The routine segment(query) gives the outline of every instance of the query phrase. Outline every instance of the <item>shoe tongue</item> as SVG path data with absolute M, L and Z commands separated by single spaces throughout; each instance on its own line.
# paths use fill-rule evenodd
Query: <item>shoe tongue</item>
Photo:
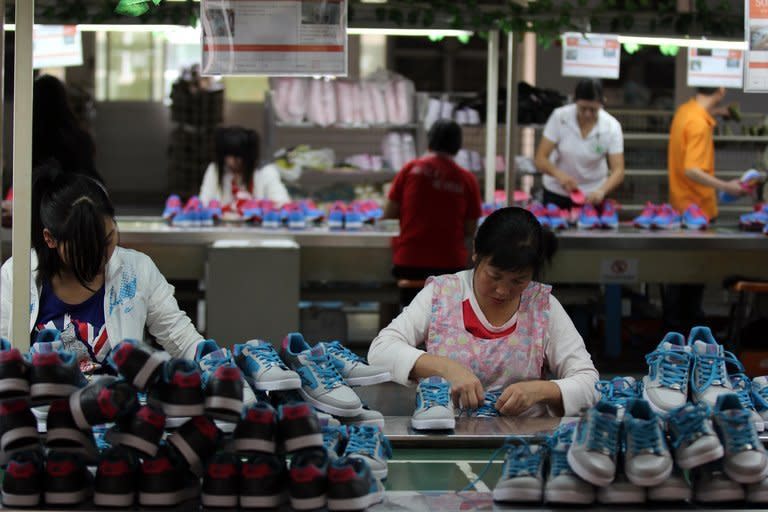
M 694 348 L 697 354 L 701 354 L 712 355 L 714 356 L 723 354 L 723 348 L 720 344 L 715 344 L 707 343 L 698 339 L 694 344 Z
M 444 381 L 443 377 L 437 376 L 431 376 L 426 379 L 426 383 L 436 385 L 441 385 Z
M 318 344 L 316 345 L 310 349 L 310 355 L 317 357 L 324 357 L 326 354 L 325 348 L 322 344 Z

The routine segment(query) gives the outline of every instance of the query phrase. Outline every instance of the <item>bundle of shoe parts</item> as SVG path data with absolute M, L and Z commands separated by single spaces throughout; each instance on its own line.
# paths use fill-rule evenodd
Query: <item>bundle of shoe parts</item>
M 78 355 L 68 350 L 56 331 L 42 331 L 29 353 L 23 355 L 6 340 L 0 342 L 0 464 L 6 466 L 1 492 L 4 507 L 71 506 L 93 499 L 94 505 L 115 507 L 152 506 L 175 506 L 187 500 L 199 498 L 205 507 L 269 508 L 279 506 L 288 497 L 294 509 L 362 510 L 381 500 L 391 449 L 382 432 L 383 416 L 363 405 L 349 385 L 365 385 L 389 380 L 389 373 L 371 366 L 336 341 L 309 346 L 297 332 L 288 336 L 283 345 L 283 360 L 269 343 L 255 339 L 234 347 L 234 353 L 210 340 L 199 343 L 194 360 L 174 359 L 132 340 L 124 340 L 113 349 L 103 370 L 110 368 L 119 376 L 101 375 L 88 380 L 81 372 Z M 320 408 L 343 417 L 341 422 Z

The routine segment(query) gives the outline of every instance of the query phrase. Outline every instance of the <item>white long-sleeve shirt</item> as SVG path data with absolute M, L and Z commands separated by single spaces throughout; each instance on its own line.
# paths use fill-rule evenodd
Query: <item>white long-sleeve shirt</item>
M 279 170 L 275 164 L 270 164 L 253 172 L 253 190 L 249 191 L 255 199 L 267 199 L 273 201 L 277 207 L 291 201 L 288 192 L 280 177 Z M 232 190 L 233 172 L 225 171 L 222 187 L 220 183 L 218 169 L 216 164 L 212 162 L 208 166 L 204 175 L 200 190 L 199 197 L 202 203 L 206 205 L 212 200 L 217 200 L 223 205 L 233 202 Z
M 544 374 L 554 375 L 553 382 L 560 388 L 566 417 L 577 415 L 582 409 L 593 405 L 596 399 L 595 384 L 599 377 L 582 338 L 562 306 L 554 296 L 550 296 L 549 326 L 543 343 L 544 355 Z M 430 282 L 402 312 L 373 340 L 368 353 L 368 363 L 389 369 L 395 382 L 405 385 L 410 383 L 409 376 L 418 358 L 426 352 L 418 347 L 425 344 L 430 324 L 434 285 Z M 498 327 L 492 326 L 480 309 L 473 292 L 472 282 L 474 270 L 469 270 L 456 273 L 461 278 L 464 300 L 468 299 L 475 314 L 485 328 L 492 332 L 503 332 L 516 322 L 516 315 L 503 325 Z M 500 359 L 499 364 L 505 364 Z

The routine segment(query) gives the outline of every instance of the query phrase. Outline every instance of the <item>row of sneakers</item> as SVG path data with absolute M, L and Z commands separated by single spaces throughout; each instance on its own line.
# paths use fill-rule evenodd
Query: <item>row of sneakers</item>
M 178 227 L 206 227 L 213 226 L 222 214 L 222 207 L 219 201 L 214 200 L 210 201 L 208 205 L 204 205 L 198 196 L 193 196 L 184 204 L 178 195 L 172 194 L 166 201 L 162 216 L 164 220 Z
M 753 211 L 749 213 L 741 215 L 739 221 L 740 228 L 747 231 L 763 231 L 768 235 L 768 203 L 762 203 L 755 206 Z
M 703 230 L 709 227 L 710 219 L 697 204 L 692 204 L 681 214 L 669 204 L 663 204 L 659 205 L 648 202 L 640 214 L 632 221 L 635 227 L 642 229 L 670 230 L 683 228 L 694 230 Z
M 569 209 L 562 209 L 554 204 L 550 203 L 545 206 L 539 203 L 532 203 L 528 208 L 536 217 L 542 225 L 553 230 L 567 229 L 571 223 L 580 229 L 618 229 L 619 223 L 618 211 L 619 205 L 614 201 L 608 200 L 597 206 L 586 204 Z
M 328 210 L 327 219 L 328 227 L 332 230 L 354 230 L 361 229 L 364 224 L 374 223 L 383 217 L 383 210 L 380 204 L 376 201 L 372 199 L 366 199 L 364 200 L 357 200 L 347 203 L 340 201 L 336 201 L 329 206 Z

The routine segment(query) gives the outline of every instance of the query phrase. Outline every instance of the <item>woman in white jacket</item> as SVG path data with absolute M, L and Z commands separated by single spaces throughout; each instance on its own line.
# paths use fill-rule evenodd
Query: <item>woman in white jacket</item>
M 214 199 L 223 205 L 228 205 L 242 195 L 256 199 L 269 199 L 278 207 L 290 201 L 287 190 L 280 177 L 279 171 L 275 165 L 268 165 L 261 169 L 255 168 L 258 157 L 259 140 L 255 131 L 239 127 L 219 127 L 215 133 L 215 162 L 211 162 L 205 172 L 199 195 L 201 201 L 206 205 Z
M 104 363 L 112 347 L 126 338 L 143 340 L 145 328 L 171 356 L 193 359 L 198 343 L 204 340 L 186 314 L 180 310 L 174 296 L 174 289 L 165 279 L 149 257 L 139 252 L 118 247 L 119 236 L 114 217 L 114 208 L 102 186 L 92 179 L 82 175 L 62 172 L 57 168 L 45 167 L 40 169 L 33 188 L 33 214 L 33 250 L 31 258 L 30 343 L 34 343 L 37 332 L 47 328 L 60 330 L 65 347 L 97 363 Z M 11 320 L 12 258 L 4 264 L 1 271 L 0 306 L 0 335 L 8 338 L 12 330 Z

